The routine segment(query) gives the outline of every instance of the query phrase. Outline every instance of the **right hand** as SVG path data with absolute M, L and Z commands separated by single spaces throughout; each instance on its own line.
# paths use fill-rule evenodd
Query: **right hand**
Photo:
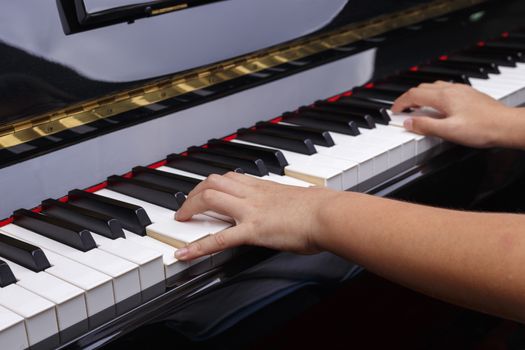
M 483 148 L 501 146 L 508 128 L 512 128 L 515 122 L 515 111 L 511 108 L 507 107 L 491 97 L 463 84 L 455 84 L 438 81 L 432 84 L 423 84 L 411 89 L 396 100 L 392 108 L 393 113 L 399 113 L 408 108 L 429 107 L 433 108 L 444 114 L 444 118 L 436 118 L 420 116 L 415 116 L 406 120 L 404 124 L 406 129 L 420 134 L 439 137 L 452 142 L 472 147 Z

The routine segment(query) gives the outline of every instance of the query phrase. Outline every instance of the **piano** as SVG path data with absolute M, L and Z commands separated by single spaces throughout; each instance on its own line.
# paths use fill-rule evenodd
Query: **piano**
M 191 308 L 203 298 L 211 310 L 222 301 L 204 297 L 236 282 L 236 277 L 281 255 L 299 264 L 309 259 L 246 246 L 187 263 L 178 262 L 173 255 L 177 248 L 233 225 L 230 218 L 211 212 L 196 216 L 190 223 L 175 222 L 174 215 L 191 189 L 209 174 L 234 171 L 298 187 L 315 185 L 463 208 L 482 194 L 493 193 L 507 184 L 509 178 L 481 173 L 494 163 L 502 166 L 500 173 L 521 175 L 524 171 L 515 164 L 523 155 L 501 150 L 476 151 L 405 131 L 401 125 L 411 111 L 396 116 L 389 110 L 396 97 L 423 82 L 444 81 L 467 84 L 513 107 L 525 103 L 525 30 L 521 28 L 525 4 L 520 0 L 490 1 L 474 0 L 396 1 L 264 1 L 27 0 L 5 3 L 0 17 L 0 218 L 0 281 L 0 342 L 5 349 L 101 348 L 140 327 L 179 313 L 203 312 L 203 308 Z M 347 261 L 338 264 L 352 277 L 363 270 Z

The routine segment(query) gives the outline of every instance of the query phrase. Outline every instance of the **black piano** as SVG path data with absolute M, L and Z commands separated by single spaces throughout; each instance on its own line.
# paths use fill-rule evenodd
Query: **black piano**
M 521 210 L 520 202 L 509 199 L 523 187 L 523 153 L 504 150 L 475 150 L 408 132 L 401 125 L 410 112 L 393 114 L 389 109 L 397 96 L 422 83 L 440 80 L 469 85 L 513 107 L 525 104 L 525 2 L 514 0 L 494 1 L 472 0 L 333 1 L 161 0 L 30 0 L 5 3 L 0 18 L 0 343 L 3 348 L 62 349 L 147 346 L 175 334 L 187 341 L 183 346 L 215 339 L 214 348 L 252 343 L 261 333 L 254 328 L 269 329 L 315 303 L 304 290 L 335 291 L 345 289 L 358 311 L 390 290 L 358 266 L 328 253 L 300 256 L 250 247 L 232 249 L 185 264 L 176 260 L 173 252 L 187 244 L 233 225 L 230 218 L 209 211 L 184 224 L 174 220 L 174 215 L 189 193 L 206 175 L 233 171 L 294 186 L 325 186 L 339 190 L 351 190 L 439 206 L 477 210 Z M 228 335 L 245 334 L 236 344 Z

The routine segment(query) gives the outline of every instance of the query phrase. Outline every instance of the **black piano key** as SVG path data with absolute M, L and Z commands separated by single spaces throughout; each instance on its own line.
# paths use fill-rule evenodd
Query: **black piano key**
M 483 79 L 488 79 L 488 73 L 484 71 L 484 70 L 480 68 L 468 69 L 464 69 L 448 67 L 441 67 L 438 65 L 430 65 L 426 66 L 421 66 L 418 71 L 424 73 L 450 74 L 464 75 L 468 77 Z
M 331 120 L 323 120 L 307 118 L 301 118 L 300 115 L 293 113 L 284 113 L 283 116 L 286 122 L 295 124 L 299 126 L 303 126 L 336 132 L 353 136 L 359 135 L 360 133 L 356 123 L 351 121 Z
M 387 111 L 390 107 L 386 105 L 356 98 L 345 98 L 334 102 L 324 101 L 319 101 L 315 102 L 315 107 L 323 107 L 337 111 L 352 111 L 356 113 L 364 113 L 368 114 L 373 117 L 375 122 L 379 124 L 389 125 L 387 124 L 391 121 Z
M 485 46 L 491 48 L 498 48 L 505 49 L 518 50 L 525 51 L 525 41 L 507 40 L 509 39 L 505 40 L 491 41 L 485 43 Z
M 207 161 L 224 163 L 230 166 L 242 168 L 245 173 L 261 177 L 270 174 L 262 159 L 248 155 L 239 155 L 239 157 L 223 154 L 226 152 L 211 152 L 204 148 L 196 147 L 194 146 L 187 149 L 188 157 Z
M 178 210 L 184 202 L 186 198 L 183 192 L 173 190 L 167 187 L 138 180 L 115 175 L 108 177 L 107 181 L 108 185 L 107 188 L 113 191 L 121 193 L 147 202 L 166 208 L 173 210 Z
M 0 233 L 0 256 L 29 269 L 35 272 L 43 271 L 51 266 L 47 258 L 44 253 L 40 248 L 33 245 L 9 236 Z
M 375 128 L 375 123 L 374 119 L 371 115 L 364 113 L 356 113 L 346 110 L 334 110 L 333 108 L 329 108 L 318 106 L 313 107 L 299 107 L 298 113 L 300 117 L 305 118 L 320 120 L 328 120 L 339 121 L 354 122 L 359 127 L 369 129 Z
M 357 87 L 352 90 L 353 94 L 352 96 L 362 98 L 379 100 L 392 102 L 396 100 L 400 96 L 405 92 L 398 91 L 394 91 L 386 89 L 383 89 L 379 87 L 373 88 Z
M 257 129 L 261 129 L 269 130 L 273 132 L 277 135 L 281 135 L 304 140 L 309 139 L 316 145 L 331 147 L 335 145 L 335 144 L 329 132 L 324 129 L 311 128 L 307 127 L 285 125 L 272 123 L 268 122 L 258 122 L 256 125 Z
M 167 156 L 168 163 L 165 165 L 168 167 L 196 174 L 203 176 L 208 176 L 211 174 L 217 174 L 222 175 L 227 173 L 231 171 L 240 173 L 244 173 L 243 169 L 237 166 L 231 166 L 223 163 L 211 162 L 179 155 L 177 154 L 171 154 Z
M 12 271 L 9 266 L 5 261 L 1 260 L 0 261 L 0 288 L 2 288 L 14 283 L 18 282 L 17 281 Z
M 460 54 L 454 54 L 449 56 L 449 59 L 456 61 L 466 62 L 481 63 L 487 63 L 494 64 L 499 66 L 512 67 L 516 67 L 516 63 L 511 56 L 505 55 L 491 55 L 487 54 L 483 55 L 472 53 L 464 52 Z
M 470 85 L 467 75 L 463 74 L 443 73 L 439 73 L 423 72 L 418 70 L 416 71 L 409 71 L 401 73 L 397 76 L 402 78 L 405 77 L 409 79 L 423 79 L 427 82 L 438 81 L 446 81 L 464 84 Z
M 525 52 L 524 50 L 508 48 L 498 47 L 483 46 L 481 47 L 477 47 L 473 49 L 468 50 L 465 52 L 472 53 L 478 55 L 494 55 L 499 56 L 503 58 L 505 57 L 509 57 L 513 60 L 517 62 L 525 62 Z
M 20 226 L 46 237 L 64 244 L 84 252 L 88 251 L 97 247 L 97 246 L 90 232 L 85 228 L 70 222 L 54 217 L 47 216 L 24 209 L 20 209 L 14 212 L 14 221 L 16 225 Z
M 116 200 L 92 193 L 76 189 L 68 192 L 69 202 L 73 205 L 91 210 L 117 219 L 121 224 L 123 228 L 142 236 L 146 236 L 146 226 L 150 225 L 151 221 L 146 212 L 142 207 Z
M 132 169 L 133 178 L 138 180 L 163 186 L 179 191 L 187 195 L 190 192 L 201 182 L 201 180 L 167 172 L 139 166 Z
M 317 152 L 312 141 L 310 140 L 302 141 L 288 138 L 280 136 L 268 135 L 263 132 L 259 132 L 248 129 L 239 129 L 237 133 L 238 139 L 259 144 L 290 151 L 303 154 L 310 155 L 314 154 Z
M 125 238 L 121 223 L 116 219 L 101 213 L 80 207 L 75 206 L 69 203 L 64 203 L 60 201 L 52 199 L 47 199 L 42 202 L 42 213 L 48 216 L 59 218 L 66 221 L 71 222 L 88 229 L 92 232 L 99 234 L 110 239 Z
M 497 65 L 493 63 L 471 62 L 460 61 L 449 59 L 436 61 L 431 64 L 435 66 L 456 68 L 459 69 L 470 70 L 474 71 L 480 69 L 487 73 L 499 74 L 500 72 Z
M 266 166 L 270 172 L 280 175 L 284 175 L 284 170 L 288 163 L 282 152 L 278 150 L 242 144 L 215 139 L 213 139 L 208 141 L 208 149 L 213 150 L 223 150 L 245 154 L 250 154 L 263 160 Z

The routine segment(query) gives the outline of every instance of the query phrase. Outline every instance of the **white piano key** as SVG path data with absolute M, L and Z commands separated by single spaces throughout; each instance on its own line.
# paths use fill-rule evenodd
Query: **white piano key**
M 357 170 L 358 164 L 354 162 L 341 159 L 332 158 L 321 154 L 305 155 L 280 149 L 287 160 L 289 164 L 285 169 L 285 175 L 292 177 L 320 186 L 327 187 L 338 190 L 342 190 L 351 187 L 357 183 Z M 273 149 L 279 149 L 241 140 L 234 139 L 233 142 Z
M 126 230 L 124 230 L 125 235 L 127 239 L 147 248 L 155 250 L 162 254 L 166 280 L 191 266 L 191 261 L 189 262 L 178 261 L 175 257 L 176 248 L 172 246 L 148 236 L 140 236 Z
M 114 307 L 115 303 L 113 286 L 111 277 L 98 271 L 44 248 L 43 251 L 52 266 L 46 270 L 46 272 L 78 287 L 85 291 L 87 313 L 89 317 L 102 318 L 101 313 L 106 312 L 109 316 L 103 317 L 101 321 L 108 320 L 107 318 L 114 315 Z M 91 319 L 90 323 L 98 324 L 97 320 Z
M 166 166 L 162 166 L 158 168 L 155 170 L 163 171 L 175 174 L 189 177 L 201 180 L 203 180 L 207 177 L 200 175 L 173 168 Z
M 255 178 L 272 181 L 282 184 L 301 187 L 310 187 L 311 185 L 310 183 L 294 178 L 284 175 L 278 175 L 270 173 L 271 174 L 261 177 L 257 177 Z
M 178 248 L 182 248 L 188 244 L 228 228 L 232 225 L 226 222 L 203 215 L 193 215 L 192 220 L 185 222 L 181 222 L 174 220 L 158 222 L 152 224 L 146 227 L 147 233 L 149 236 Z
M 46 340 L 46 344 L 49 348 L 58 346 L 59 342 L 57 317 L 55 310 L 55 305 L 51 302 L 15 284 L 0 288 L 0 305 L 14 312 L 24 318 L 25 326 L 27 333 L 28 345 L 33 346 Z
M 83 290 L 75 286 L 53 276 L 43 271 L 37 273 L 3 258 L 3 259 L 9 266 L 17 279 L 16 284 L 50 301 L 55 305 L 58 322 L 59 331 L 66 331 L 71 327 L 75 326 L 75 329 L 68 330 L 67 337 L 64 332 L 60 335 L 65 337 L 60 339 L 63 341 L 70 340 L 88 330 L 88 319 L 86 307 L 86 303 Z
M 29 347 L 25 325 L 24 320 L 21 316 L 9 310 L 4 307 L 0 306 L 0 344 L 2 344 L 2 348 L 9 349 L 25 349 Z
M 47 249 L 83 264 L 110 276 L 113 282 L 115 301 L 117 304 L 124 301 L 129 298 L 140 294 L 140 285 L 138 269 L 137 265 L 96 248 L 86 252 L 80 251 L 13 224 L 3 226 L 2 231 L 10 235 L 19 239 Z
M 141 290 L 144 291 L 163 282 L 165 278 L 162 254 L 154 250 L 149 249 L 145 247 L 123 238 L 119 238 L 113 240 L 95 233 L 91 233 L 99 249 L 120 257 L 139 266 L 139 271 Z

